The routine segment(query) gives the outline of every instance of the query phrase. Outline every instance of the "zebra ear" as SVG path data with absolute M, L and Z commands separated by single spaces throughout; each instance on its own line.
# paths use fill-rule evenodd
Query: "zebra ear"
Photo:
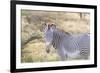
M 52 27 L 54 24 L 51 24 Z
M 55 28 L 56 28 L 56 25 L 54 24 L 51 25 Z
M 51 26 L 55 26 L 54 22 L 53 24 L 52 22 Z

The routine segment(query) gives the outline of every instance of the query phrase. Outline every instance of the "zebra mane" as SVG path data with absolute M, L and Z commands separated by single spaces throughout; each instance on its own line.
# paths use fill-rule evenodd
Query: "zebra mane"
M 65 30 L 58 28 L 56 29 L 59 30 L 59 31 L 68 35 L 72 35 L 70 33 L 65 31 Z

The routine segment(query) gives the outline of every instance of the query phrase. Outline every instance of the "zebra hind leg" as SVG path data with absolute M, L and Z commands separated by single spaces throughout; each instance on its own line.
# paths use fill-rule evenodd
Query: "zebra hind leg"
M 90 56 L 89 50 L 87 48 L 83 48 L 80 52 L 81 58 L 84 59 L 89 59 L 89 54 Z

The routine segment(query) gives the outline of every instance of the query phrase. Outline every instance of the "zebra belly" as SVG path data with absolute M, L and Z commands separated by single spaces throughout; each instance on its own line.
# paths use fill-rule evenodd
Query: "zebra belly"
M 78 57 L 80 53 L 80 51 L 78 50 L 72 52 L 71 50 L 71 52 L 66 50 L 66 48 L 62 48 L 64 54 L 68 56 L 66 57 L 73 58 Z

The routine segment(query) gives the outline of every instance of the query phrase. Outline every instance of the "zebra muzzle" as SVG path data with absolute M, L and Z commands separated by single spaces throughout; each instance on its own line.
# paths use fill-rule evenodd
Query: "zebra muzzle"
M 50 49 L 46 49 L 46 52 L 49 53 L 50 53 Z

